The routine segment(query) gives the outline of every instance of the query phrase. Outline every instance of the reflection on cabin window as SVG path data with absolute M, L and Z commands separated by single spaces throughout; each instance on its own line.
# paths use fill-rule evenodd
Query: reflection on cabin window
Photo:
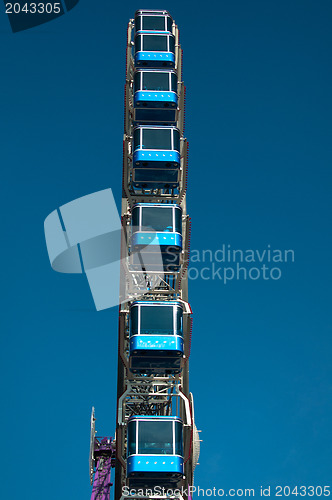
M 166 455 L 164 454 L 173 455 L 173 422 L 169 421 L 160 421 L 162 422 L 154 421 L 138 421 L 138 454 L 159 454 Z
M 150 71 L 142 71 L 140 72 L 136 72 L 134 78 L 134 82 L 135 92 L 139 90 L 162 91 L 170 91 L 177 92 L 177 77 L 176 73 L 172 72 Z
M 131 335 L 139 334 L 178 335 L 182 335 L 182 310 L 180 307 L 173 305 L 165 306 L 167 305 L 145 305 L 141 304 L 131 308 L 130 318 L 131 320 Z

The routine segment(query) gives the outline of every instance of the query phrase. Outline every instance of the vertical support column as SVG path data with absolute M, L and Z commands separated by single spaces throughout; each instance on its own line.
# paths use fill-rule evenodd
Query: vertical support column
M 111 482 L 110 484 L 111 466 L 111 457 L 104 458 L 102 456 L 97 462 L 96 470 L 93 485 L 91 500 L 109 500 L 110 496 L 110 490 Z

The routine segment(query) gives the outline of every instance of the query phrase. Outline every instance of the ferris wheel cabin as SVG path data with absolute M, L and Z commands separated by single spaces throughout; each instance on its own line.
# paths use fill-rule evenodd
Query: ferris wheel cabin
M 132 234 L 131 239 L 132 265 L 141 269 L 142 265 L 150 270 L 177 271 L 180 266 L 180 257 L 182 249 L 182 210 L 180 206 L 173 204 L 147 203 L 137 203 L 132 210 Z
M 137 188 L 177 188 L 179 184 L 180 152 L 180 133 L 178 129 L 174 127 L 162 126 L 139 126 L 134 129 L 133 152 L 133 185 Z
M 175 37 L 171 33 L 165 32 L 148 32 L 140 32 L 136 33 L 134 41 L 134 58 L 135 66 L 139 67 L 140 66 L 156 68 L 161 67 L 168 67 L 175 68 Z
M 161 482 L 165 485 L 175 485 L 183 475 L 183 423 L 180 418 L 172 416 L 133 416 L 128 419 L 127 446 L 127 475 L 131 487 L 155 484 Z
M 184 353 L 183 340 L 183 308 L 181 303 L 177 301 L 134 301 L 130 308 L 130 348 L 129 352 L 130 362 L 130 368 L 133 373 L 161 373 L 165 374 L 178 373 L 181 371 L 181 362 Z
M 177 89 L 177 73 L 173 70 L 165 70 L 147 69 L 145 70 L 137 70 L 134 74 L 134 122 L 137 124 L 164 124 L 175 125 L 176 121 L 178 100 Z

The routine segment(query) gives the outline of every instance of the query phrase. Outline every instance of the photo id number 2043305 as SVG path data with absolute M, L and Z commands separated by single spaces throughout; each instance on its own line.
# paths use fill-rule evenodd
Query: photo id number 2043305
M 297 496 L 313 496 L 317 497 L 324 496 L 330 496 L 330 486 L 297 486 L 293 487 L 287 486 L 275 486 L 275 496 L 281 497 L 294 495 Z M 268 493 L 264 493 L 264 489 L 261 487 L 261 496 L 270 496 L 271 492 L 270 493 L 270 488 L 267 489 Z
M 19 13 L 32 14 L 59 14 L 61 11 L 61 2 L 50 3 L 52 2 L 45 3 L 41 2 L 37 3 L 29 2 L 23 4 L 17 3 L 6 3 L 5 5 L 7 14 L 21 14 Z

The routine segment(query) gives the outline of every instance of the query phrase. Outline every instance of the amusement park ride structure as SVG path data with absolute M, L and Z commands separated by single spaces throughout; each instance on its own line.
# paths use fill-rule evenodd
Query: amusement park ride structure
M 189 362 L 192 326 L 192 313 L 188 298 L 188 281 L 187 274 L 190 232 L 190 219 L 186 211 L 188 143 L 184 135 L 185 88 L 182 79 L 182 54 L 177 26 L 166 10 L 138 10 L 129 22 L 127 35 L 121 224 L 121 237 L 119 317 L 116 433 L 114 438 L 96 436 L 95 412 L 92 408 L 90 446 L 90 478 L 93 485 L 91 500 L 109 500 L 111 492 L 111 469 L 114 468 L 114 500 L 153 498 L 189 498 L 195 469 L 198 462 L 200 443 L 194 417 L 194 401 L 189 389 Z M 110 189 L 72 202 L 51 213 L 45 222 L 45 235 L 52 267 L 63 272 L 86 272 L 90 284 L 107 283 L 106 268 L 94 269 L 99 257 L 110 259 L 111 247 L 105 247 L 107 240 L 106 226 L 110 232 L 109 211 L 99 200 L 110 200 Z M 91 208 L 93 204 L 96 216 L 92 225 Z M 78 225 L 78 207 L 84 208 Z M 113 196 L 107 207 L 115 207 Z M 90 221 L 90 228 L 86 229 L 86 221 Z M 109 265 L 118 265 L 115 259 Z
M 116 439 L 96 438 L 94 408 L 91 418 L 90 473 L 93 489 L 91 500 L 108 500 L 110 495 L 110 469 L 115 466 L 115 500 L 134 497 L 137 489 L 150 490 L 149 499 L 154 487 L 164 488 L 164 498 L 169 498 L 165 490 L 177 491 L 178 497 L 193 484 L 193 477 L 199 454 L 199 436 L 195 425 L 193 396 L 189 391 L 189 361 L 192 325 L 191 309 L 188 300 L 188 284 L 187 275 L 190 229 L 190 220 L 186 210 L 188 144 L 184 134 L 185 88 L 182 79 L 182 52 L 179 42 L 179 30 L 167 11 L 137 10 L 134 19 L 129 21 L 127 36 L 124 133 L 123 152 L 122 228 L 119 323 Z

